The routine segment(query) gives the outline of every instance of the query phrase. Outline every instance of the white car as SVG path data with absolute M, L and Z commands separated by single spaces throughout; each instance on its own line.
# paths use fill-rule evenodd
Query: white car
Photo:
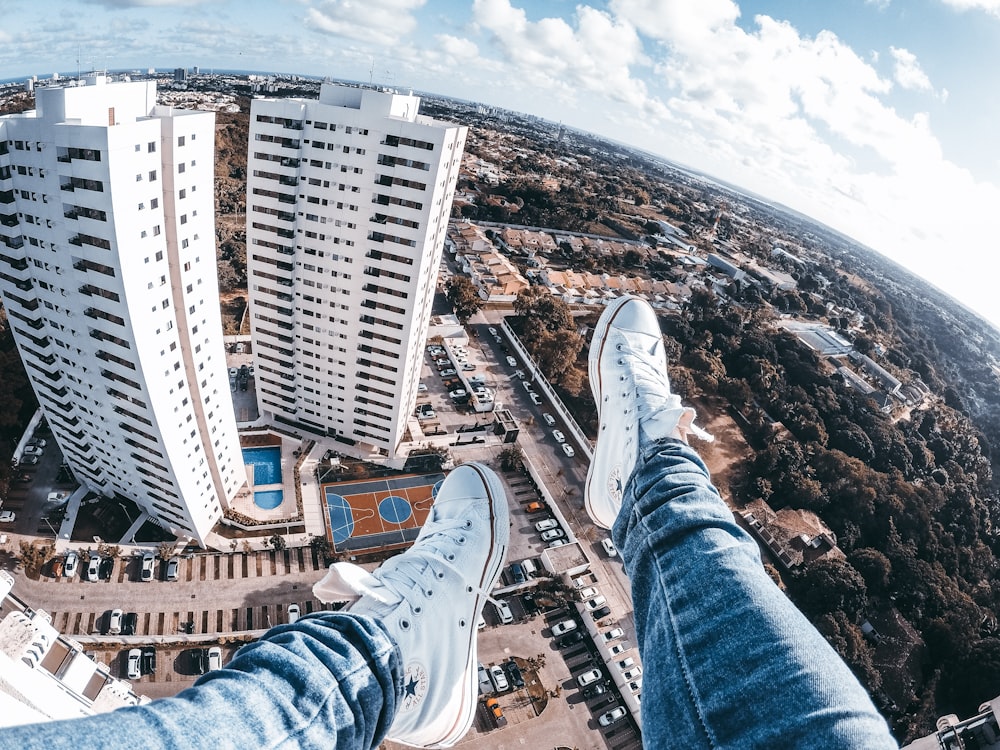
M 452 399 L 457 399 L 466 398 L 469 394 L 463 389 L 456 389 L 448 393 Z
M 614 544 L 610 538 L 606 538 L 601 540 L 601 544 L 606 554 L 610 557 L 617 557 L 617 551 Z
M 587 600 L 592 598 L 598 595 L 599 591 L 595 587 L 589 586 L 581 589 L 578 593 L 580 600 Z
M 87 580 L 90 582 L 95 582 L 99 581 L 100 563 L 100 557 L 97 555 L 92 555 L 89 561 L 87 573 Z
M 521 380 L 525 380 L 526 376 L 525 372 L 523 370 L 519 369 L 515 371 L 515 376 Z M 527 388 L 531 387 L 529 383 L 526 387 Z
M 78 563 L 79 559 L 76 551 L 70 551 L 66 557 L 63 573 L 64 577 L 74 577 L 77 571 Z
M 507 364 L 511 367 L 516 367 L 517 365 L 517 360 L 512 356 L 507 355 L 506 360 Z
M 585 608 L 590 611 L 596 610 L 603 606 L 607 603 L 606 597 L 599 595 L 590 600 L 585 603 Z
M 569 457 L 575 456 L 575 451 L 572 446 L 568 443 L 562 443 L 561 447 L 564 453 Z
M 554 529 L 549 529 L 541 533 L 541 537 L 542 541 L 549 542 L 566 536 L 561 528 L 552 528 Z
M 123 610 L 119 609 L 114 609 L 110 615 L 108 626 L 108 635 L 118 635 L 121 633 L 122 625 L 122 620 L 124 616 Z
M 623 718 L 626 714 L 626 708 L 619 706 L 607 712 L 606 712 L 599 717 L 598 721 L 601 726 L 607 727 Z
M 496 328 L 491 326 L 487 328 L 490 335 L 497 336 L 498 332 Z
M 641 690 L 643 681 L 641 677 L 627 684 L 632 693 L 637 693 Z
M 551 414 L 547 413 L 542 413 L 542 417 L 548 426 L 552 426 L 555 425 L 555 419 Z
M 466 372 L 473 371 L 476 369 L 476 365 L 469 363 L 463 363 L 461 369 Z
M 427 392 L 428 388 L 427 385 L 423 383 L 419 383 L 418 386 L 417 391 L 420 392 Z
M 594 668 L 578 676 L 577 680 L 579 687 L 584 687 L 601 679 L 602 675 L 601 670 Z
M 609 649 L 611 656 L 617 656 L 625 652 L 628 648 L 627 644 L 621 643 L 617 643 Z
M 547 544 L 548 548 L 553 548 L 565 545 L 568 542 L 564 539 L 557 539 Z
M 623 677 L 626 681 L 631 681 L 637 679 L 642 673 L 642 667 L 637 665 L 631 669 L 627 670 L 622 673 Z
M 23 455 L 28 456 L 40 456 L 43 454 L 43 450 L 40 446 L 28 445 L 23 449 Z
M 541 396 L 537 393 L 532 391 L 528 394 L 530 399 L 534 405 L 541 405 L 542 401 Z
M 498 600 L 496 603 L 496 608 L 500 619 L 503 624 L 509 624 L 513 622 L 514 618 L 511 610 L 507 602 L 503 600 Z
M 298 604 L 290 604 L 287 608 L 287 624 L 293 624 L 298 620 L 300 616 L 300 608 Z
M 441 377 L 450 377 L 456 375 L 456 370 L 452 368 L 448 368 L 441 371 L 440 373 Z
M 624 632 L 622 628 L 615 628 L 602 634 L 602 637 L 605 643 L 607 643 L 623 636 Z
M 558 522 L 555 518 L 550 518 L 538 522 L 534 525 L 537 532 L 541 532 L 558 527 Z
M 16 518 L 15 512 L 11 511 L 2 511 L 0 514 L 0 523 L 13 523 Z
M 509 683 L 502 667 L 498 665 L 494 665 L 489 668 L 490 678 L 497 692 L 503 692 L 509 690 Z
M 220 670 L 222 666 L 222 651 L 220 646 L 213 646 L 208 651 L 208 671 Z
M 141 676 L 140 662 L 141 658 L 141 650 L 137 648 L 133 648 L 128 651 L 127 660 L 127 675 L 129 679 L 139 679 Z
M 619 669 L 623 671 L 630 669 L 636 665 L 635 661 L 633 657 L 627 657 L 619 661 L 618 664 Z
M 560 636 L 576 629 L 578 625 L 576 621 L 571 619 L 567 619 L 559 622 L 552 627 L 553 636 Z
M 552 431 L 552 435 L 557 442 L 561 443 L 565 442 L 565 435 L 559 430 L 557 429 Z

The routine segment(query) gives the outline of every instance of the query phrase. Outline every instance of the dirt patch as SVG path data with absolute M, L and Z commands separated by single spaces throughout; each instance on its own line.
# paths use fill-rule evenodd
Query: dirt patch
M 716 439 L 710 444 L 692 437 L 691 444 L 700 455 L 711 473 L 713 482 L 730 505 L 734 507 L 743 504 L 734 495 L 744 476 L 747 462 L 755 455 L 754 449 L 748 444 L 739 427 L 727 411 L 725 402 L 713 399 L 694 399 L 694 405 L 698 413 L 697 423 Z

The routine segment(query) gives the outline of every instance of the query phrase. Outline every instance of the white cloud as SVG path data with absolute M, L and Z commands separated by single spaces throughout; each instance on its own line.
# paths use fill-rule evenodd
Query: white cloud
M 945 4 L 960 11 L 975 10 L 982 10 L 992 15 L 1000 17 L 1000 0 L 941 0 Z
M 921 67 L 914 54 L 904 48 L 890 47 L 890 52 L 894 60 L 894 78 L 899 85 L 906 89 L 932 91 L 933 87 L 930 80 Z
M 185 7 L 213 3 L 218 0 L 84 0 L 90 4 L 101 5 L 111 9 L 140 8 L 179 7 Z
M 474 0 L 473 15 L 477 27 L 491 33 L 513 75 L 569 100 L 594 93 L 641 108 L 651 103 L 643 81 L 632 76 L 630 67 L 648 64 L 638 35 L 632 24 L 620 22 L 607 13 L 585 5 L 576 6 L 575 28 L 560 18 L 545 18 L 536 22 L 529 22 L 524 11 L 511 6 L 509 0 Z
M 440 51 L 444 54 L 459 62 L 466 61 L 476 61 L 479 57 L 479 49 L 477 45 L 470 40 L 446 34 L 438 34 L 436 37 Z
M 885 10 L 891 5 L 891 0 L 865 0 L 866 4 L 875 6 L 879 10 Z
M 413 13 L 425 4 L 426 0 L 319 0 L 309 4 L 306 19 L 307 26 L 319 31 L 339 36 L 382 45 L 396 44 L 417 26 Z

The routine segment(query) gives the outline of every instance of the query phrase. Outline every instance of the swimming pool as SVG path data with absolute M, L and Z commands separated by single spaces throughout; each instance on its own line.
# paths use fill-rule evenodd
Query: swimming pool
M 259 491 L 254 493 L 254 502 L 260 509 L 273 509 L 281 505 L 283 498 L 283 492 L 280 488 L 276 490 Z
M 255 485 L 281 484 L 281 451 L 279 446 L 266 447 L 244 448 L 242 450 L 245 464 L 253 465 L 253 481 Z

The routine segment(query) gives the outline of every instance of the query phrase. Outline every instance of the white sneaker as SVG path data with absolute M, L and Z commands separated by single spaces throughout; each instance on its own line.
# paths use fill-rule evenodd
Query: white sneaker
M 712 437 L 693 424 L 695 413 L 691 408 L 682 407 L 678 396 L 670 392 L 666 359 L 661 330 L 655 312 L 646 301 L 626 295 L 607 306 L 596 325 L 589 356 L 589 377 L 599 417 L 599 432 L 585 487 L 585 507 L 595 525 L 610 529 L 618 514 L 626 484 L 635 466 L 641 442 L 666 437 L 675 437 L 686 441 L 689 432 L 709 441 Z
M 478 463 L 465 463 L 451 472 L 441 486 L 428 517 L 411 549 L 388 560 L 372 573 L 350 563 L 336 563 L 312 591 L 323 602 L 357 598 L 347 610 L 380 620 L 398 645 L 404 665 L 402 696 L 387 739 L 417 747 L 451 747 L 468 732 L 474 717 L 478 695 L 476 625 L 484 603 L 500 576 L 509 540 L 508 502 L 502 485 L 492 470 Z

